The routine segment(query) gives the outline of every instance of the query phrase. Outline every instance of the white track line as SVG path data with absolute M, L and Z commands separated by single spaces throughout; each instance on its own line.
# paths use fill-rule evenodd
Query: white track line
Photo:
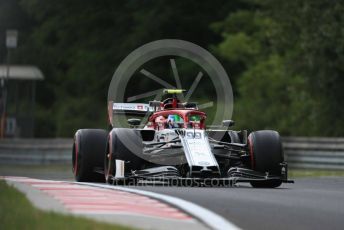
M 185 211 L 198 219 L 209 227 L 216 230 L 239 230 L 240 228 L 231 223 L 224 218 L 213 212 L 198 205 L 182 199 L 170 196 L 147 191 L 129 188 L 123 187 L 104 184 L 87 183 L 77 182 L 73 183 L 87 185 L 97 187 L 105 188 L 130 192 L 147 196 L 166 202 L 175 206 Z

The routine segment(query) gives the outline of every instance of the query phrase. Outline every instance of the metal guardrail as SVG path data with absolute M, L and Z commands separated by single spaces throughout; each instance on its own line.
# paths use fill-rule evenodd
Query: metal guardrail
M 291 168 L 303 168 L 344 170 L 344 138 L 322 138 L 314 137 L 310 138 L 306 137 L 282 137 L 283 143 L 285 158 Z M 45 164 L 70 164 L 72 155 L 71 152 L 73 140 L 71 139 L 5 139 L 0 141 L 0 165 L 9 164 L 20 164 L 24 165 Z
M 0 165 L 8 164 L 27 165 L 33 165 L 66 164 L 70 164 L 72 155 L 71 152 L 73 141 L 72 139 L 66 139 L 59 138 L 55 139 L 6 139 L 0 140 Z
M 306 137 L 283 137 L 283 142 L 284 152 L 286 160 L 291 168 L 298 168 L 321 169 L 344 170 L 344 138 L 340 138 Z

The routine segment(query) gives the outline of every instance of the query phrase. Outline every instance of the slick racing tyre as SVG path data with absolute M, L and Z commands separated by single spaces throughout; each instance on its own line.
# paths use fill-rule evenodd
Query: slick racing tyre
M 143 145 L 141 136 L 139 131 L 125 128 L 114 128 L 110 133 L 108 137 L 108 141 L 106 146 L 106 150 L 104 164 L 105 178 L 106 182 L 111 183 L 111 178 L 115 176 L 116 172 L 116 160 L 124 161 L 124 168 L 121 169 L 123 174 L 127 174 L 134 170 L 140 169 L 141 165 L 144 160 L 138 156 L 142 153 Z
M 277 176 L 281 176 L 281 168 L 280 164 L 284 161 L 284 159 L 281 141 L 278 132 L 269 130 L 259 131 L 253 132 L 249 135 L 248 139 L 249 149 L 251 160 L 251 166 L 253 170 L 264 173 L 268 172 L 270 176 L 271 175 Z M 280 186 L 282 182 L 281 180 L 270 180 L 266 181 L 255 181 L 250 183 L 254 187 L 272 188 Z
M 103 156 L 105 151 L 107 138 L 107 131 L 99 129 L 79 129 L 75 134 L 74 139 L 72 161 L 73 167 L 73 171 L 76 181 L 81 182 L 104 182 L 104 176 L 101 174 L 94 171 L 98 168 L 103 169 Z

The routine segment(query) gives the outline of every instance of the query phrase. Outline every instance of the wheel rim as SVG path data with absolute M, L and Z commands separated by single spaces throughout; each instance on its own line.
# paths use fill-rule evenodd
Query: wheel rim
M 251 168 L 254 169 L 255 167 L 254 157 L 253 146 L 252 137 L 251 135 L 253 134 L 250 134 L 248 138 L 248 144 L 250 156 L 251 162 Z
M 78 172 L 78 158 L 79 152 L 78 139 L 76 135 L 74 142 L 73 151 L 73 172 L 74 176 L 77 176 Z
M 112 155 L 113 154 L 109 153 L 107 155 L 107 161 L 106 166 L 107 164 L 106 171 L 106 181 L 108 182 L 110 180 L 110 176 L 114 176 L 112 175 L 113 169 L 113 164 L 111 163 L 112 159 Z
M 110 136 L 107 147 L 106 149 L 107 149 L 105 156 L 105 168 L 104 166 L 105 178 L 106 182 L 108 182 L 110 181 L 110 177 L 113 176 L 114 166 L 112 158 L 112 149 L 111 136 Z

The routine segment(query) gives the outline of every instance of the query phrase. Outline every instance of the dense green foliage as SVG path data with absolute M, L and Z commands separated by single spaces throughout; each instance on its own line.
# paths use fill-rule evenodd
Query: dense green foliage
M 20 30 L 20 45 L 15 51 L 13 59 L 17 63 L 34 64 L 41 68 L 47 79 L 39 84 L 37 95 L 38 105 L 36 116 L 37 123 L 35 132 L 37 136 L 70 136 L 76 129 L 84 127 L 106 127 L 106 100 L 108 84 L 116 67 L 131 51 L 145 43 L 159 39 L 176 38 L 191 41 L 212 51 L 223 64 L 230 75 L 235 93 L 234 104 L 234 118 L 239 126 L 235 128 L 256 129 L 276 129 L 284 135 L 302 135 L 335 136 L 344 135 L 344 106 L 344 76 L 344 5 L 343 1 L 327 0 L 308 0 L 286 1 L 261 0 L 169 1 L 103 0 L 99 1 L 35 0 L 0 0 L 0 26 L 1 32 L 13 26 Z M 1 40 L 0 57 L 3 61 L 6 54 Z M 205 97 L 211 96 L 205 85 L 199 87 L 204 87 Z
M 214 28 L 222 32 L 224 40 L 218 45 L 219 52 L 234 64 L 244 67 L 239 69 L 238 80 L 239 99 L 235 102 L 236 108 L 235 112 L 241 127 L 247 126 L 254 129 L 269 128 L 274 128 L 287 135 L 307 135 L 330 136 L 343 135 L 344 112 L 342 104 L 344 100 L 344 74 L 343 70 L 344 58 L 344 4 L 340 1 L 305 0 L 299 1 L 266 1 L 253 1 L 254 9 L 241 10 L 229 15 L 225 21 L 215 24 Z

